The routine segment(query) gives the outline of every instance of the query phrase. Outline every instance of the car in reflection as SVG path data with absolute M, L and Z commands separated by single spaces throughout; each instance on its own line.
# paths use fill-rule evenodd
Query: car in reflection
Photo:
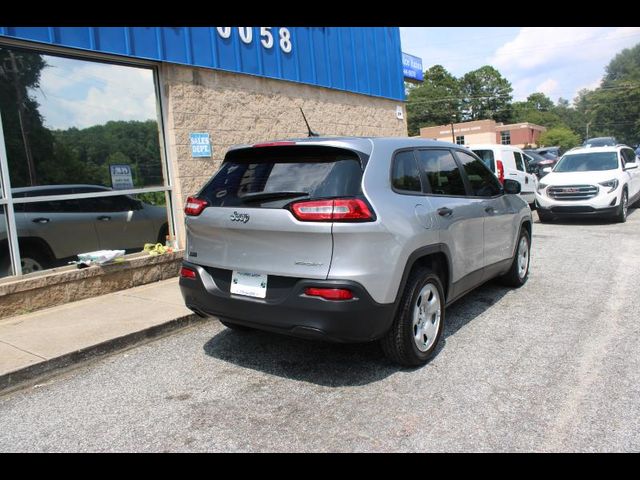
M 109 196 L 60 200 L 50 198 L 43 201 L 24 203 L 14 203 L 14 207 L 23 274 L 29 273 L 65 264 L 76 259 L 76 254 L 105 249 L 115 249 L 124 250 L 128 253 L 141 250 L 145 243 L 164 243 L 168 230 L 166 207 L 151 205 L 128 195 Z M 53 185 L 11 189 L 13 199 L 61 195 L 96 193 L 112 191 L 110 188 L 96 185 Z M 0 277 L 8 275 L 10 263 L 8 256 L 6 223 L 0 210 Z

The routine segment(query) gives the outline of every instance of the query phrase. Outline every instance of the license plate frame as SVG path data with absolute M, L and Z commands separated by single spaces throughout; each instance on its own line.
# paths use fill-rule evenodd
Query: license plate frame
M 245 271 L 233 270 L 230 287 L 230 294 L 245 296 L 255 298 L 266 298 L 268 279 L 268 275 Z

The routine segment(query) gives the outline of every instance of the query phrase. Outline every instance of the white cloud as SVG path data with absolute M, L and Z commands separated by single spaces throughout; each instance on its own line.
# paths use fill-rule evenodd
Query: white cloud
M 150 70 L 131 67 L 49 57 L 47 60 L 51 67 L 44 69 L 41 75 L 40 90 L 35 93 L 41 106 L 40 110 L 48 127 L 56 129 L 65 129 L 71 127 L 84 128 L 94 125 L 103 124 L 110 120 L 144 120 L 156 118 L 156 101 L 153 74 Z
M 550 97 L 557 91 L 559 84 L 557 80 L 549 78 L 543 82 L 537 85 L 535 91 L 543 93 Z

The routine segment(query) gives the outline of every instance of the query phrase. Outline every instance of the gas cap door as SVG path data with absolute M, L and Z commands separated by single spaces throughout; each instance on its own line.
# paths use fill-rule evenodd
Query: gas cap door
M 428 205 L 421 204 L 417 204 L 414 209 L 414 213 L 418 221 L 425 229 L 429 229 L 433 228 L 434 219 L 431 210 Z

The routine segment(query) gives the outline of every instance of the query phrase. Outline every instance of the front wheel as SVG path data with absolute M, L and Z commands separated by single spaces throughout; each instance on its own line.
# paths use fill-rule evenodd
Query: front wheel
M 626 190 L 623 190 L 620 205 L 617 212 L 615 216 L 615 220 L 619 223 L 625 223 L 627 219 L 628 207 L 628 194 Z
M 403 293 L 398 312 L 391 328 L 381 340 L 381 346 L 386 356 L 394 362 L 403 366 L 413 367 L 425 364 L 432 356 L 438 344 L 442 334 L 445 316 L 445 299 L 442 283 L 438 275 L 428 268 L 419 268 L 410 275 Z
M 530 259 L 530 239 L 529 232 L 523 228 L 520 233 L 516 249 L 516 253 L 514 257 L 510 268 L 508 272 L 500 278 L 501 283 L 507 286 L 518 288 L 525 284 L 528 278 Z

